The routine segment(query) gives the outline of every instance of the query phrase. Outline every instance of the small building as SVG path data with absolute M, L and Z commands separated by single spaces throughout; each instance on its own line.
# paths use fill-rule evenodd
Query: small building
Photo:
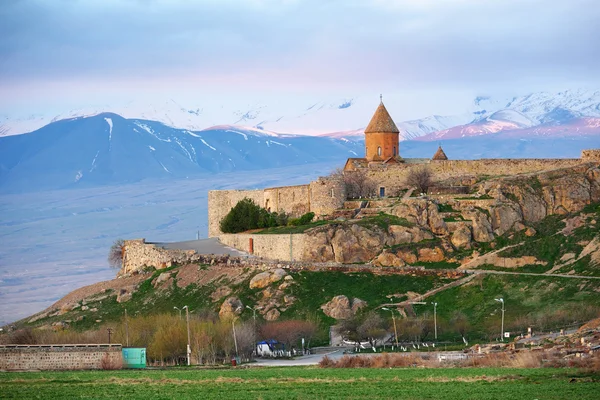
M 432 161 L 447 161 L 448 159 L 448 158 L 440 145 L 438 148 L 438 149 L 432 158 Z

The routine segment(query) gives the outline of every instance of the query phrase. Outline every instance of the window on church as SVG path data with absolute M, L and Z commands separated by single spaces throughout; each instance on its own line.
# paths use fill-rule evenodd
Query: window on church
M 393 150 L 393 156 L 396 156 L 397 155 L 396 151 L 396 147 L 394 145 Z
M 377 155 L 380 156 L 381 156 L 382 153 L 381 148 L 382 147 L 378 147 L 377 150 Z

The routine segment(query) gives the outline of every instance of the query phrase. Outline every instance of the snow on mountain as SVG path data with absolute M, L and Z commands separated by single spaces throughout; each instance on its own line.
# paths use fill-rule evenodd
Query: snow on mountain
M 90 117 L 78 117 L 55 122 L 28 134 L 0 137 L 0 191 L 23 191 L 117 184 L 138 181 L 146 179 L 187 177 L 200 174 L 246 170 L 256 170 L 345 159 L 363 152 L 363 144 L 353 141 L 307 136 L 281 135 L 255 128 L 250 129 L 238 126 L 218 126 L 200 131 L 173 128 L 159 122 L 139 119 L 127 119 L 113 113 L 105 113 Z

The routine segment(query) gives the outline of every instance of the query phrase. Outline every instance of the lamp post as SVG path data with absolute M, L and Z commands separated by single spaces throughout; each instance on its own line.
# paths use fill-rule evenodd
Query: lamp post
M 189 308 L 187 305 L 182 308 L 186 310 L 186 315 L 187 335 L 187 365 L 190 366 L 191 364 L 191 353 L 190 338 L 189 317 Z
M 257 351 L 256 334 L 256 311 L 262 308 L 263 307 L 257 307 L 253 308 L 247 305 L 246 304 L 246 308 L 250 310 L 252 310 L 253 314 L 254 327 L 253 332 L 254 351 L 255 355 L 257 355 Z
M 238 347 L 236 334 L 235 329 L 235 319 L 236 321 L 235 314 L 234 313 L 234 317 L 232 319 L 232 329 L 234 341 L 235 348 L 236 354 L 236 358 L 239 357 L 238 351 Z M 240 306 L 236 308 L 235 312 L 238 312 L 242 310 L 242 307 Z
M 179 308 L 175 306 L 173 308 L 179 311 L 179 316 L 181 320 L 182 313 L 181 315 L 182 312 L 182 309 Z
M 436 309 L 438 304 L 439 303 L 435 302 L 430 303 L 434 306 L 434 337 L 437 342 L 437 324 L 436 313 Z
M 395 316 L 393 310 L 385 307 L 382 307 L 383 310 L 390 311 L 392 315 L 393 322 L 395 335 L 396 349 L 398 349 L 398 338 L 396 325 Z
M 504 303 L 504 299 L 502 298 L 498 298 L 494 300 L 500 302 L 502 307 L 501 309 L 502 313 L 501 332 L 501 341 L 504 341 L 504 314 L 505 310 Z

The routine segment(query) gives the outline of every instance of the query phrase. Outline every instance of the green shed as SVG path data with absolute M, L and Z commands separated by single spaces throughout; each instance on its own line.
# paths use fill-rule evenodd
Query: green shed
M 138 369 L 142 368 L 146 368 L 146 348 L 122 348 L 123 364 L 123 368 Z

